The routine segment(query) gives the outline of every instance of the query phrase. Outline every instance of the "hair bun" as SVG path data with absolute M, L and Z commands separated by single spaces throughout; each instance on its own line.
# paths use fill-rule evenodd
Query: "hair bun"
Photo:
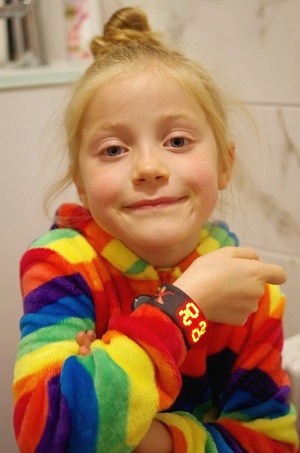
M 134 42 L 142 44 L 148 42 L 156 45 L 160 45 L 160 42 L 158 38 L 158 34 L 151 31 L 146 14 L 139 8 L 128 7 L 117 10 L 111 17 L 105 25 L 104 28 L 103 36 L 96 36 L 91 42 L 90 49 L 95 58 L 106 53 L 111 45 L 121 44 L 126 45 Z
M 130 7 L 126 7 L 117 11 L 112 15 L 110 19 L 106 24 L 104 28 L 104 36 L 109 35 L 112 30 L 122 29 L 133 30 L 142 32 L 151 30 L 148 21 L 146 14 L 141 9 L 137 8 Z

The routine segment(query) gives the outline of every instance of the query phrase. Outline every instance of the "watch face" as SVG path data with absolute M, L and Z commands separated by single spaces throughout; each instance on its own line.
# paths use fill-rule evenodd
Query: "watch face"
M 207 325 L 206 321 L 204 320 L 200 310 L 196 304 L 192 301 L 187 301 L 177 310 L 176 315 L 178 324 L 182 323 L 181 324 L 184 329 L 188 332 L 188 340 L 190 344 L 197 343 L 204 334 L 205 334 Z

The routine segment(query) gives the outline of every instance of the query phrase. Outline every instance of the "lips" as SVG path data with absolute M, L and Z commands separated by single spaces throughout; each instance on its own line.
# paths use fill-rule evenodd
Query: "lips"
M 140 200 L 131 204 L 127 205 L 126 208 L 131 209 L 140 209 L 165 207 L 173 205 L 178 203 L 182 201 L 185 197 L 158 197 L 160 198 L 152 199 L 146 199 Z

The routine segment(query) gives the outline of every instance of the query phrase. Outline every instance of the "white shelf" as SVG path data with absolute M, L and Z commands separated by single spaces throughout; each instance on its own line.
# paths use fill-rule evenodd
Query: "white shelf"
M 72 83 L 77 80 L 84 71 L 87 65 L 72 65 L 67 63 L 65 64 L 50 66 L 42 66 L 31 68 L 16 68 L 10 67 L 0 68 L 0 90 L 28 87 L 34 87 L 50 85 L 60 85 Z

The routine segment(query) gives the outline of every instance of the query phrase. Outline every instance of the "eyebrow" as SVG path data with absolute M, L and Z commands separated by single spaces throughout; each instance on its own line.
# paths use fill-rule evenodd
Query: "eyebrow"
M 115 122 L 99 122 L 94 126 L 92 131 L 91 132 L 90 130 L 88 142 L 93 143 L 98 138 L 101 133 L 102 132 L 109 131 L 115 129 L 120 129 L 125 127 L 124 124 Z
M 173 113 L 162 115 L 161 120 L 164 121 L 171 121 L 182 120 L 186 120 L 194 122 L 197 122 L 198 120 L 196 117 L 189 114 L 185 112 L 181 112 L 183 113 L 177 113 L 171 114 Z
M 93 143 L 101 133 L 101 132 L 116 129 L 123 129 L 127 127 L 125 124 L 117 122 L 100 122 L 96 124 L 90 136 L 89 143 Z M 162 115 L 159 119 L 159 123 L 165 123 L 175 121 L 180 121 L 182 120 L 191 122 L 195 125 L 201 119 L 196 117 L 185 112 L 181 112 L 179 113 L 167 113 Z
M 159 121 L 165 122 L 170 121 L 182 120 L 186 120 L 194 122 L 197 122 L 198 120 L 196 117 L 184 112 L 180 113 L 176 113 L 164 114 L 159 118 Z M 96 124 L 94 133 L 97 133 L 97 131 L 105 130 L 109 129 L 126 127 L 126 125 L 122 123 L 114 122 L 100 122 Z
M 102 130 L 111 129 L 119 127 L 123 127 L 122 123 L 112 122 L 100 122 L 96 124 L 93 133 Z

